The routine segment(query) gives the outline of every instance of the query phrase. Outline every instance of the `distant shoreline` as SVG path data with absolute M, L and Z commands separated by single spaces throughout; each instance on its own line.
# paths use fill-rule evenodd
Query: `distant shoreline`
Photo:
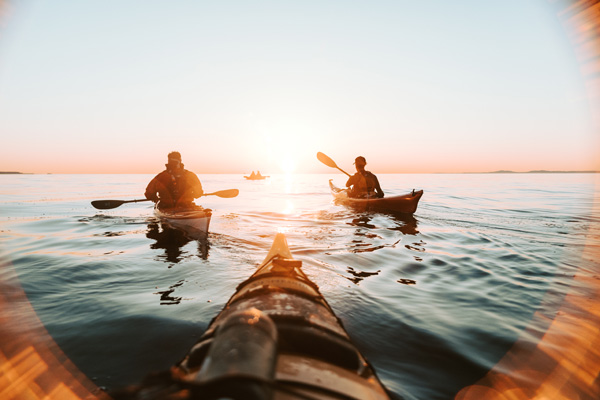
M 536 170 L 520 172 L 516 171 L 504 170 L 498 170 L 500 171 L 484 172 L 463 172 L 466 174 L 479 174 L 477 173 L 486 174 L 543 174 L 567 174 L 580 173 L 578 174 L 585 173 L 599 173 L 600 171 L 560 171 L 540 170 Z
M 499 170 L 500 171 L 482 172 L 412 172 L 408 173 L 404 172 L 377 172 L 377 174 L 593 174 L 600 173 L 600 171 L 559 171 L 543 170 L 521 171 Z M 0 171 L 0 175 L 53 175 L 54 173 L 28 173 L 13 171 Z M 131 174 L 129 173 L 82 173 L 84 174 L 76 173 L 60 173 L 57 175 L 70 175 L 74 174 L 81 175 L 110 175 Z M 225 173 L 203 172 L 197 172 L 198 175 L 211 175 L 215 174 L 220 175 L 242 175 L 245 173 L 233 173 L 229 172 Z M 315 173 L 305 173 L 300 172 L 296 174 L 329 174 L 325 172 Z M 154 173 L 132 173 L 135 175 L 140 174 L 145 175 L 156 174 Z M 272 175 L 285 175 L 285 173 L 275 173 Z

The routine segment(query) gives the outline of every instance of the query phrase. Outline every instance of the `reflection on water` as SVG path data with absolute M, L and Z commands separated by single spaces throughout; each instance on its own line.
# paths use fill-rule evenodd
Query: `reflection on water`
M 402 278 L 397 281 L 399 283 L 407 285 L 412 285 L 416 284 L 416 281 L 409 279 Z
M 356 284 L 357 284 L 367 277 L 377 275 L 382 271 L 380 270 L 379 270 L 375 272 L 367 272 L 358 270 L 350 266 L 346 270 L 354 277 L 346 277 L 347 279 Z
M 350 223 L 347 224 L 355 226 L 363 228 L 372 229 L 378 228 L 374 225 L 369 223 L 373 217 L 369 214 L 364 214 L 357 218 L 353 219 Z M 361 230 L 357 230 L 358 233 Z
M 282 213 L 288 215 L 293 213 L 295 209 L 294 203 L 292 201 L 288 200 L 285 202 L 285 206 L 283 210 L 282 209 Z
M 181 280 L 175 284 L 170 286 L 168 290 L 153 293 L 160 295 L 160 305 L 175 305 L 180 303 L 183 297 L 177 296 L 170 296 L 175 290 L 178 287 L 182 286 L 185 281 Z
M 385 221 L 387 223 L 392 223 L 395 225 L 385 228 L 394 231 L 398 231 L 405 235 L 416 235 L 420 232 L 417 229 L 418 223 L 417 219 L 412 214 L 392 213 L 376 213 L 366 212 L 358 215 L 358 217 L 353 219 L 347 225 L 370 229 L 375 229 L 380 228 L 372 221 L 376 217 L 381 217 L 381 221 Z
M 198 256 L 205 261 L 208 258 L 209 246 L 208 238 L 204 239 L 191 239 L 181 230 L 153 221 L 148 224 L 148 229 L 145 236 L 156 241 L 150 245 L 150 249 L 165 249 L 165 256 L 158 256 L 166 259 L 169 263 L 179 263 L 184 257 L 185 253 L 182 249 L 184 246 L 193 241 L 197 242 Z
M 405 246 L 407 249 L 419 252 L 424 252 L 426 251 L 424 247 L 423 247 L 425 244 L 422 240 L 418 242 L 415 242 L 409 245 L 410 244 L 405 245 Z
M 404 235 L 414 235 L 418 234 L 417 225 L 417 219 L 410 215 L 403 214 L 375 213 L 364 212 L 345 224 L 358 228 L 354 232 L 354 240 L 353 238 L 350 252 L 355 253 L 373 252 L 385 248 L 394 248 L 400 243 L 402 239 L 397 239 L 390 243 L 375 245 L 376 241 L 384 239 L 381 236 L 375 233 L 377 230 L 382 229 L 400 232 Z M 406 245 L 408 249 L 416 249 L 411 246 Z M 424 251 L 424 249 L 419 248 L 418 251 Z M 393 226 L 387 226 L 391 222 Z M 374 221 L 377 217 L 378 221 Z M 415 244 L 418 246 L 422 244 Z
M 271 183 L 244 182 L 238 199 L 205 198 L 202 204 L 215 210 L 208 241 L 189 240 L 183 232 L 160 225 L 146 204 L 136 204 L 95 215 L 88 199 L 110 191 L 96 182 L 123 181 L 128 194 L 135 193 L 147 183 L 147 176 L 70 177 L 73 194 L 86 186 L 86 197 L 65 205 L 55 201 L 28 202 L 40 191 L 64 197 L 66 178 L 54 176 L 21 176 L 18 187 L 27 201 L 18 207 L 1 201 L 0 224 L 0 246 L 12 260 L 33 305 L 61 349 L 99 386 L 114 388 L 137 383 L 151 371 L 166 370 L 184 354 L 244 277 L 249 276 L 264 257 L 275 231 L 285 231 L 293 254 L 305 262 L 306 271 L 344 322 L 348 331 L 390 390 L 409 399 L 450 399 L 460 392 L 459 399 L 491 398 L 497 390 L 507 397 L 521 388 L 524 399 L 543 384 L 550 399 L 555 384 L 566 398 L 598 398 L 598 328 L 598 254 L 581 256 L 581 248 L 598 248 L 598 211 L 588 213 L 593 188 L 587 175 L 519 175 L 482 176 L 386 176 L 386 186 L 402 193 L 408 179 L 429 191 L 415 216 L 383 213 L 361 213 L 333 204 L 323 176 L 304 176 L 289 187 L 283 178 L 272 177 Z M 19 383 L 28 371 L 20 360 L 33 354 L 24 346 L 12 346 L 2 335 L 5 323 L 0 325 L 0 366 L 12 365 Z M 203 178 L 209 187 L 231 187 L 234 177 L 216 175 Z M 22 321 L 21 308 L 9 306 L 0 309 L 11 314 L 5 321 Z M 27 337 L 8 329 L 12 338 Z M 0 285 L 0 299 L 8 293 Z
M 391 230 L 396 230 L 400 232 L 405 235 L 416 235 L 420 233 L 417 229 L 417 219 L 411 214 L 389 214 L 392 219 L 397 223 L 397 226 L 389 228 Z

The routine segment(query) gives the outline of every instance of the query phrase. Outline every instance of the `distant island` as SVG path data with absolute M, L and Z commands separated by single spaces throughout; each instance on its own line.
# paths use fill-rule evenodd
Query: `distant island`
M 22 174 L 21 172 L 9 171 L 0 171 L 0 174 Z
M 508 170 L 500 170 L 498 171 L 489 172 L 487 173 L 498 174 L 503 174 L 524 173 L 547 173 L 551 174 L 562 173 L 598 173 L 598 171 L 558 171 L 540 170 L 536 170 L 521 172 L 512 171 Z

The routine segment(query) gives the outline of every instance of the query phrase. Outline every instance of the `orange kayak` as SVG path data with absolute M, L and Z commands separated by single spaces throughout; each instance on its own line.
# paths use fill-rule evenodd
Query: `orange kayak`
M 330 189 L 336 203 L 354 208 L 361 211 L 388 211 L 402 213 L 414 213 L 417 209 L 419 201 L 424 193 L 423 190 L 415 191 L 404 195 L 392 196 L 381 198 L 351 198 L 348 194 L 348 189 L 342 189 L 335 186 L 331 180 L 329 180 Z

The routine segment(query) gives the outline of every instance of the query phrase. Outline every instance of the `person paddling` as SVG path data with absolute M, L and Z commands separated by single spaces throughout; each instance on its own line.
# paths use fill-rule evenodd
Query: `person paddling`
M 360 156 L 356 158 L 354 163 L 357 171 L 354 175 L 349 178 L 346 184 L 346 187 L 350 188 L 349 195 L 354 198 L 366 198 L 375 197 L 382 198 L 384 197 L 384 193 L 380 186 L 377 177 L 372 172 L 364 170 L 367 163 L 365 157 Z
M 184 208 L 196 206 L 193 201 L 203 195 L 203 191 L 201 183 L 196 174 L 185 169 L 180 152 L 175 151 L 168 154 L 168 162 L 165 170 L 154 177 L 148 185 L 145 192 L 145 197 L 150 200 L 158 204 L 158 209 L 179 208 Z

